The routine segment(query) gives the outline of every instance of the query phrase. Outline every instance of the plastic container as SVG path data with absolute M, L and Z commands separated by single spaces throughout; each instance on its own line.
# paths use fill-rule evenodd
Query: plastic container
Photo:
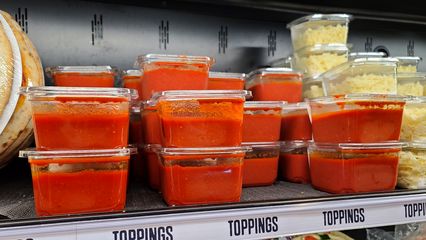
M 398 178 L 398 186 L 402 188 L 415 189 L 422 189 L 426 188 L 426 168 L 425 170 L 426 162 L 426 142 L 409 142 L 402 150 L 399 155 Z
M 161 187 L 161 174 L 160 176 L 161 165 L 159 157 L 157 153 L 161 150 L 161 145 L 157 144 L 146 144 L 144 147 L 144 154 L 146 159 L 148 172 L 148 183 L 150 187 L 154 190 L 158 190 L 159 191 Z
M 298 141 L 287 141 L 281 142 L 280 156 L 279 161 L 279 170 L 284 180 L 295 183 L 304 183 L 302 184 L 310 183 L 310 175 L 307 148 L 310 142 L 297 140 Z
M 221 147 L 240 146 L 242 139 L 242 128 L 245 97 L 250 95 L 250 91 L 238 90 L 207 90 L 205 91 L 169 91 L 161 92 L 153 98 L 153 102 L 157 102 L 162 128 L 162 146 L 167 147 Z
M 75 214 L 99 212 L 106 212 L 123 211 L 125 206 L 129 156 L 135 149 L 121 148 L 123 149 L 85 150 L 47 151 L 37 151 L 32 149 L 20 151 L 20 157 L 28 157 L 31 168 L 34 193 L 34 199 L 36 212 L 38 216 L 45 216 Z
M 331 69 L 332 68 L 348 61 L 348 55 L 349 49 L 346 44 L 316 44 L 318 45 L 308 46 L 295 51 L 294 56 L 295 59 L 294 64 L 296 69 L 304 73 L 305 77 L 313 76 L 317 76 Z
M 386 57 L 386 54 L 383 52 L 353 52 L 349 53 L 349 58 L 348 56 L 349 61 L 359 58 L 377 58 Z
M 421 57 L 413 56 L 404 56 L 400 57 L 394 57 L 399 60 L 397 70 L 398 73 L 410 73 L 417 72 L 419 62 L 423 60 L 422 59 Z
M 122 79 L 122 83 L 124 88 L 134 89 L 137 90 L 137 91 L 139 95 L 138 99 L 140 99 L 142 92 L 142 82 L 141 84 L 142 72 L 139 70 L 124 70 L 126 71 L 122 71 L 121 77 Z
M 150 101 L 144 101 L 142 104 L 142 110 L 141 114 L 142 116 L 142 121 L 143 133 L 144 143 L 149 144 L 161 144 L 161 123 L 158 111 L 158 108 L 154 102 Z
M 244 160 L 243 169 L 243 187 L 264 186 L 272 185 L 276 181 L 277 177 L 278 169 L 278 163 L 280 150 L 280 146 L 279 142 L 254 142 L 252 143 L 243 143 L 243 146 L 247 146 L 251 148 L 251 151 L 246 153 Z
M 331 193 L 355 193 L 368 192 L 387 191 L 394 190 L 397 182 L 399 154 L 401 148 L 404 144 L 396 142 L 378 143 L 361 144 L 357 143 L 323 144 L 311 144 L 308 149 L 309 155 L 309 162 L 311 177 L 311 183 L 313 187 L 319 190 Z
M 280 139 L 281 141 L 304 140 L 308 140 L 312 139 L 312 128 L 309 116 L 308 109 L 308 105 L 304 102 L 299 103 L 289 104 L 284 106 L 281 115 L 281 130 Z
M 126 147 L 128 143 L 129 119 L 130 100 L 137 98 L 137 93 L 128 89 L 116 88 L 88 88 L 66 87 L 28 87 L 26 88 L 21 88 L 21 94 L 27 95 L 27 100 L 31 102 L 36 147 L 40 150 L 69 149 L 106 149 Z
M 244 88 L 245 73 L 238 73 L 216 72 L 209 72 L 208 89 L 211 90 L 243 90 Z
M 311 78 L 305 78 L 303 81 L 303 97 L 306 98 L 314 98 L 321 97 L 325 96 L 324 92 L 323 85 L 322 81 L 314 77 L 309 77 Z
M 243 159 L 247 148 L 241 147 L 226 147 L 222 148 L 163 148 L 159 153 L 161 160 L 161 186 L 163 197 L 167 204 L 172 206 L 179 205 L 208 204 L 232 202 L 239 202 L 242 190 Z
M 396 68 L 398 60 L 394 58 L 358 58 L 338 66 L 319 76 L 318 79 L 323 81 L 324 91 L 327 96 L 331 96 L 344 94 L 361 93 L 384 94 L 397 94 Z
M 293 57 L 294 56 L 290 55 L 289 56 L 275 60 L 269 65 L 274 68 L 289 68 L 293 69 Z
M 157 92 L 169 90 L 206 90 L 208 86 L 208 74 L 210 66 L 215 62 L 210 57 L 204 56 L 165 55 L 161 54 L 146 54 L 138 57 L 138 63 L 144 73 L 142 80 L 142 91 L 141 96 L 142 100 L 149 100 L 153 94 Z
M 404 109 L 403 116 L 401 131 L 401 139 L 407 141 L 426 141 L 426 97 L 411 97 L 407 98 L 407 102 Z
M 139 181 L 144 179 L 146 175 L 146 166 L 145 162 L 142 157 L 142 152 L 143 140 L 143 129 L 141 115 L 141 102 L 134 102 L 131 108 L 130 116 L 129 129 L 129 143 L 133 146 L 138 149 L 137 153 L 132 155 L 130 159 L 130 175 L 135 179 Z
M 110 66 L 57 66 L 45 68 L 48 77 L 52 78 L 54 86 L 71 87 L 114 87 L 115 78 L 117 70 Z
M 397 88 L 398 95 L 424 96 L 426 96 L 426 73 L 421 73 L 413 72 L 411 73 L 398 73 L 397 75 L 397 79 L 398 83 Z
M 290 29 L 293 49 L 297 50 L 307 46 L 311 46 L 317 44 L 346 44 L 348 35 L 348 25 L 353 16 L 346 14 L 313 14 L 296 19 L 287 25 L 287 28 Z
M 355 143 L 371 143 L 385 141 L 399 141 L 403 112 L 406 98 L 398 96 L 392 95 L 356 94 L 334 97 L 325 97 L 308 100 L 312 125 L 313 138 L 315 142 L 338 143 L 350 142 Z
M 247 101 L 244 104 L 243 133 L 242 138 L 242 142 L 271 142 L 278 141 L 280 137 L 281 119 L 281 113 L 282 109 L 286 102 L 278 101 Z
M 302 95 L 302 78 L 304 76 L 300 73 L 291 69 L 285 68 L 263 68 L 254 71 L 248 74 L 247 76 L 245 88 L 253 92 L 253 101 L 278 101 L 297 102 L 301 101 Z

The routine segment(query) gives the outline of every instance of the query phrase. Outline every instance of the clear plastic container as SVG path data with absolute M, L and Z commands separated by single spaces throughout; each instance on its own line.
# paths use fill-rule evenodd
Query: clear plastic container
M 296 19 L 287 25 L 287 28 L 290 29 L 293 49 L 297 50 L 307 46 L 311 46 L 317 44 L 346 44 L 348 35 L 348 25 L 353 16 L 346 14 L 313 14 Z
M 276 68 L 288 68 L 293 69 L 293 55 L 286 56 L 288 57 L 278 59 L 272 62 L 271 63 L 271 67 Z
M 123 211 L 125 206 L 129 156 L 136 150 L 127 148 L 120 149 L 88 150 L 46 151 L 37 151 L 32 149 L 20 151 L 20 157 L 28 157 L 31 167 L 34 195 L 35 208 L 38 216 L 45 216 L 75 214 L 99 212 L 106 212 Z
M 397 182 L 399 154 L 401 148 L 405 144 L 397 142 L 383 142 L 381 143 L 371 143 L 367 144 L 353 143 L 325 144 L 311 143 L 308 149 L 309 155 L 309 163 L 311 178 L 311 183 L 313 187 L 319 190 L 331 193 L 355 193 L 366 192 L 389 191 L 394 190 Z
M 158 111 L 158 108 L 154 102 L 150 101 L 144 101 L 142 104 L 142 111 L 141 113 L 142 117 L 142 121 L 143 133 L 144 143 L 149 144 L 161 144 L 161 123 Z
M 133 179 L 140 181 L 144 179 L 146 175 L 146 165 L 142 158 L 142 151 L 138 151 L 143 148 L 143 131 L 141 115 L 141 102 L 137 101 L 132 104 L 130 115 L 129 130 L 129 143 L 133 146 L 138 149 L 137 153 L 131 156 L 130 161 L 130 174 Z
M 358 58 L 338 66 L 319 76 L 318 79 L 323 81 L 324 91 L 327 96 L 331 96 L 344 94 L 359 93 L 388 94 L 397 94 L 397 88 L 396 69 L 398 60 L 394 58 Z
M 172 206 L 179 205 L 208 204 L 232 202 L 239 202 L 242 190 L 243 160 L 248 147 L 222 147 L 220 148 L 162 148 L 159 153 L 161 161 L 161 186 L 163 197 L 167 204 Z
M 52 78 L 54 86 L 73 87 L 114 87 L 115 78 L 117 71 L 116 69 L 110 66 L 56 66 L 54 67 L 47 67 L 46 72 L 48 77 Z
M 279 161 L 279 170 L 283 179 L 290 182 L 299 183 L 310 183 L 310 175 L 308 157 L 307 148 L 310 142 L 301 140 L 297 140 L 295 141 L 285 141 L 281 142 L 280 156 Z
M 153 101 L 157 102 L 162 128 L 162 145 L 165 147 L 213 147 L 240 146 L 242 139 L 242 129 L 244 106 L 245 98 L 250 96 L 250 92 L 242 90 L 206 90 L 204 91 L 164 91 L 153 97 Z
M 303 81 L 303 97 L 306 98 L 312 98 L 323 97 L 324 95 L 323 82 L 315 77 L 310 77 L 312 78 L 305 78 Z
M 258 101 L 278 101 L 297 102 L 301 101 L 302 95 L 302 79 L 303 75 L 299 72 L 286 68 L 264 68 L 253 71 L 247 75 L 245 88 L 253 92 L 253 100 Z
M 383 52 L 353 52 L 349 53 L 349 58 L 348 56 L 349 61 L 360 58 L 379 58 L 386 57 L 386 54 Z
M 211 90 L 243 90 L 244 88 L 245 74 L 243 73 L 237 73 L 217 72 L 209 72 L 208 89 Z
M 27 95 L 27 100 L 31 102 L 36 147 L 40 150 L 69 149 L 108 149 L 113 148 L 126 147 L 128 143 L 129 117 L 130 101 L 137 98 L 137 93 L 129 89 L 117 88 L 88 88 L 66 87 L 27 87 L 21 89 L 21 94 Z
M 402 150 L 399 155 L 398 178 L 398 186 L 402 188 L 415 189 L 422 189 L 426 188 L 426 142 L 409 142 Z
M 280 139 L 281 141 L 304 140 L 308 140 L 312 139 L 312 128 L 311 123 L 309 117 L 308 109 L 308 105 L 304 102 L 299 102 L 301 103 L 288 104 L 283 107 L 281 114 L 281 130 Z
M 242 138 L 242 142 L 271 142 L 278 141 L 280 137 L 281 119 L 281 113 L 282 109 L 286 102 L 280 101 L 247 101 L 244 104 L 243 133 Z
M 243 170 L 243 187 L 264 186 L 272 185 L 276 181 L 277 177 L 278 169 L 278 165 L 280 150 L 280 146 L 279 142 L 253 142 L 251 143 L 243 143 L 243 147 L 244 146 L 250 147 L 251 151 L 247 152 L 244 159 Z
M 409 97 L 406 104 L 404 109 L 403 116 L 401 131 L 401 139 L 407 141 L 426 141 L 426 97 Z
M 142 73 L 140 70 L 125 70 L 121 72 L 122 84 L 124 88 L 134 89 L 138 92 L 139 98 L 137 99 L 140 99 L 142 92 L 142 86 L 141 79 L 143 74 Z
M 332 68 L 348 61 L 348 55 L 349 49 L 347 45 L 343 44 L 316 44 L 318 45 L 308 46 L 295 51 L 294 56 L 294 68 L 302 72 L 303 72 L 305 77 L 313 76 L 317 76 L 331 69 Z
M 142 91 L 141 96 L 142 100 L 149 100 L 153 94 L 157 92 L 169 90 L 206 90 L 208 86 L 208 74 L 210 66 L 214 63 L 214 60 L 206 56 L 194 56 L 174 55 L 152 54 L 138 56 L 138 63 L 141 69 L 144 73 L 142 80 Z
M 426 96 L 426 73 L 420 73 L 415 72 L 411 73 L 398 73 L 397 76 L 398 85 L 397 88 L 398 95 L 422 96 Z
M 421 57 L 413 56 L 403 56 L 399 57 L 394 57 L 399 60 L 397 70 L 398 73 L 410 73 L 417 72 L 419 62 L 423 60 L 422 59 Z
M 150 187 L 154 190 L 158 190 L 159 191 L 161 187 L 161 176 L 160 174 L 161 166 L 159 157 L 157 153 L 161 150 L 161 145 L 157 144 L 146 144 L 144 147 L 144 153 L 146 160 L 148 176 L 148 183 Z
M 403 112 L 406 98 L 394 95 L 355 94 L 336 97 L 325 97 L 308 100 L 312 125 L 313 138 L 315 142 L 340 143 L 346 142 L 359 143 L 371 143 L 385 141 L 399 141 Z

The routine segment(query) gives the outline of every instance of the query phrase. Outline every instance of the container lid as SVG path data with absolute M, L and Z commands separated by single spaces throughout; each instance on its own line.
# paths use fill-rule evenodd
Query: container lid
M 249 86 L 259 75 L 260 77 L 267 76 L 275 76 L 273 75 L 279 76 L 298 77 L 302 79 L 303 75 L 300 71 L 296 71 L 290 68 L 261 68 L 253 71 L 246 75 L 246 89 L 248 84 Z
M 127 148 L 109 149 L 87 150 L 59 150 L 39 151 L 34 148 L 28 148 L 30 149 L 21 150 L 19 153 L 19 157 L 24 158 L 40 159 L 61 158 L 76 158 L 99 157 L 103 157 L 124 156 L 128 156 L 137 153 L 137 148 Z
M 132 101 L 131 104 L 131 113 L 135 114 L 139 114 L 141 112 L 142 102 L 143 101 Z
M 243 142 L 241 146 L 248 147 L 253 150 L 260 150 L 265 149 L 263 150 L 274 149 L 279 149 L 280 147 L 280 142 Z
M 219 72 L 209 72 L 209 78 L 226 78 L 239 79 L 244 80 L 245 78 L 245 74 L 243 73 L 237 73 Z
M 130 69 L 128 70 L 123 70 L 121 73 L 122 76 L 142 76 L 142 72 L 139 70 Z
M 424 141 L 415 141 L 411 142 L 406 142 L 406 146 L 404 146 L 404 148 L 411 149 L 413 149 L 426 150 L 426 142 Z
M 412 80 L 417 81 L 425 81 L 426 79 L 426 73 L 420 72 L 412 72 L 408 73 L 408 72 L 406 73 L 397 73 L 397 77 L 398 81 L 408 81 Z
M 54 74 L 59 73 L 75 73 L 87 74 L 106 73 L 116 74 L 118 70 L 114 67 L 108 66 L 54 66 L 52 67 L 47 67 L 45 70 L 48 76 L 50 77 Z
M 295 51 L 295 55 L 306 55 L 314 53 L 314 54 L 318 54 L 326 52 L 341 53 L 347 53 L 352 46 L 351 44 L 314 44 L 316 45 L 308 46 L 304 47 Z
M 252 96 L 251 91 L 243 90 L 172 90 L 170 91 L 165 91 L 156 93 L 151 97 L 151 102 L 155 103 L 160 100 L 178 100 L 199 99 L 227 99 L 244 98 L 248 98 Z
M 349 60 L 357 59 L 358 58 L 379 58 L 386 57 L 386 54 L 383 52 L 352 52 L 350 53 L 349 54 Z
M 383 149 L 399 149 L 405 146 L 407 146 L 407 143 L 403 142 L 389 141 L 390 142 L 372 143 L 318 143 L 312 142 L 309 144 L 309 148 L 311 149 L 326 150 L 373 150 L 378 149 L 376 150 Z
M 421 60 L 422 62 L 422 58 L 417 56 L 396 56 L 398 57 L 393 57 L 397 59 L 398 59 L 400 64 L 417 65 Z
M 208 155 L 235 154 L 241 154 L 251 150 L 251 148 L 247 146 L 243 146 L 239 147 L 217 147 L 195 148 L 161 148 L 159 152 L 162 155 L 172 156 L 193 155 Z
M 179 63 L 194 64 L 202 64 L 211 65 L 215 62 L 214 59 L 207 56 L 196 56 L 178 55 L 156 54 L 145 54 L 147 55 L 142 55 L 138 56 L 137 62 L 139 66 L 141 66 L 146 63 L 161 62 Z
M 306 102 L 300 102 L 296 103 L 291 103 L 284 105 L 282 109 L 283 109 L 283 112 L 286 112 L 290 110 L 296 110 L 305 109 L 305 111 L 308 107 L 308 106 Z
M 353 16 L 348 14 L 314 14 L 312 15 L 308 15 L 297 19 L 287 24 L 287 28 L 290 28 L 294 26 L 305 22 L 316 21 L 326 20 L 329 21 L 348 22 L 353 19 Z
M 308 147 L 311 142 L 313 141 L 309 140 L 294 140 L 290 141 L 281 141 L 280 144 L 281 150 L 285 151 L 286 150 L 291 150 L 295 149 Z
M 121 88 L 108 88 L 86 87 L 68 87 L 46 86 L 41 86 L 37 87 L 22 87 L 19 93 L 29 96 L 29 100 L 34 100 L 41 99 L 46 100 L 50 98 L 54 98 L 59 96 L 74 97 L 108 98 L 114 97 L 115 98 L 127 98 L 128 100 L 137 99 L 138 95 L 137 91 L 133 89 Z
M 293 56 L 292 54 L 284 58 L 280 58 L 271 62 L 271 67 L 278 67 L 291 68 L 292 66 L 292 60 Z
M 404 102 L 412 98 L 409 97 L 390 94 L 374 94 L 360 93 L 358 94 L 350 94 L 334 96 L 327 96 L 310 99 L 307 99 L 308 102 L 313 102 L 326 104 L 330 103 L 343 102 L 349 102 L 354 100 L 359 101 L 366 101 L 387 102 L 391 101 L 394 102 Z
M 144 150 L 148 152 L 157 152 L 161 150 L 161 148 L 162 148 L 160 144 L 145 144 L 143 147 Z
M 246 101 L 244 104 L 244 109 L 275 109 L 277 108 L 282 109 L 285 104 L 287 104 L 287 102 L 285 101 Z

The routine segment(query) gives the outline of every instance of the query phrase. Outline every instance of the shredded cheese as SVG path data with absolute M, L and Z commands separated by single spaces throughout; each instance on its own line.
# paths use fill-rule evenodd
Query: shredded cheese
M 306 72 L 306 76 L 312 76 L 324 73 L 334 67 L 343 63 L 347 61 L 347 55 L 343 54 L 331 53 L 326 52 L 319 54 L 307 54 L 306 56 L 298 57 L 296 62 L 297 62 L 296 68 Z
M 328 92 L 329 90 L 329 95 L 341 94 L 360 93 L 370 93 L 389 94 L 393 94 L 397 92 L 396 85 L 396 80 L 393 75 L 385 74 L 384 75 L 378 74 L 360 74 L 362 75 L 349 76 L 342 80 L 337 83 L 330 82 Z
M 426 140 L 426 103 L 410 103 L 405 106 L 404 110 L 403 117 L 401 132 L 401 137 L 400 135 L 401 140 L 412 141 L 422 141 Z
M 426 151 L 422 150 L 417 151 L 411 150 L 405 150 L 400 152 L 399 158 L 398 177 L 398 186 L 404 188 L 413 189 L 426 188 Z
M 301 27 L 299 31 L 296 30 L 295 34 L 293 36 L 293 46 L 296 50 L 304 47 L 305 46 L 309 46 L 317 44 L 324 44 L 339 43 L 346 44 L 347 40 L 348 31 L 348 27 L 344 25 L 338 24 L 340 25 L 322 25 L 318 27 L 312 28 L 305 28 Z

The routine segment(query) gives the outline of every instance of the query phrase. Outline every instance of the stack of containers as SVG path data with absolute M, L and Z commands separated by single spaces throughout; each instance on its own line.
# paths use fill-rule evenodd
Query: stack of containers
M 291 32 L 292 43 L 293 47 L 293 64 L 295 69 L 303 72 L 305 77 L 304 81 L 304 97 L 318 97 L 323 95 L 322 92 L 317 90 L 318 83 L 316 77 L 334 67 L 347 61 L 348 57 L 349 48 L 347 44 L 348 30 L 348 25 L 353 16 L 345 14 L 315 14 L 302 17 L 293 21 L 287 25 Z
M 131 101 L 137 98 L 137 94 L 128 89 L 118 88 L 72 87 L 29 87 L 21 89 L 21 93 L 26 95 L 31 104 L 36 145 L 36 149 L 20 151 L 20 157 L 28 157 L 32 172 L 36 212 L 39 216 L 43 216 L 99 212 L 123 211 L 125 206 L 128 169 L 130 154 L 133 150 L 128 148 L 129 111 L 131 105 Z
M 142 80 L 143 100 L 151 99 L 144 103 L 142 114 L 148 161 L 150 186 L 161 191 L 164 199 L 168 205 L 184 205 L 231 202 L 239 201 L 242 189 L 242 173 L 243 159 L 247 148 L 241 146 L 244 103 L 246 97 L 250 95 L 248 91 L 240 90 L 208 90 L 208 71 L 212 61 L 209 57 L 159 55 L 152 55 L 139 56 L 139 63 L 144 73 Z

